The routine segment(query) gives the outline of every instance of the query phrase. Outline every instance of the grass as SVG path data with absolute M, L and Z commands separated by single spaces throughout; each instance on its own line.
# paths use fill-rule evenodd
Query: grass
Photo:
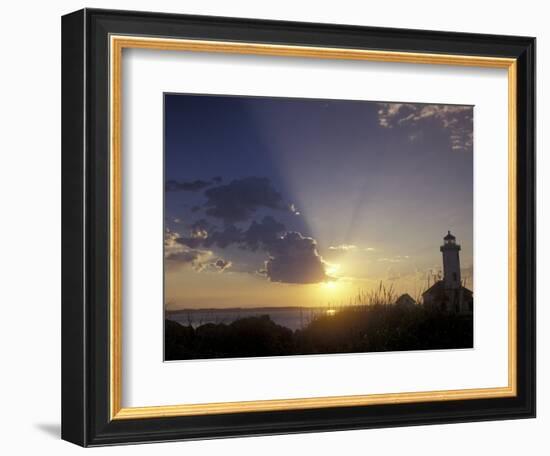
M 360 291 L 348 304 L 330 308 L 330 312 L 313 312 L 304 328 L 293 331 L 274 322 L 268 315 L 241 318 L 229 323 L 209 323 L 193 327 L 191 320 L 185 326 L 171 320 L 165 320 L 165 358 L 169 360 L 298 355 L 441 349 L 473 348 L 473 316 L 463 316 L 426 309 L 421 305 L 405 307 L 394 304 L 396 297 L 392 287 L 387 288 L 381 283 L 378 288 L 368 293 Z

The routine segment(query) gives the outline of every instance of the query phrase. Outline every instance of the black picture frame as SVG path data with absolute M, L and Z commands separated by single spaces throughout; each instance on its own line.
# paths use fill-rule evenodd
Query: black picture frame
M 64 16 L 62 20 L 62 405 L 62 438 L 84 447 L 129 443 L 371 428 L 535 417 L 535 38 L 488 35 L 213 17 L 89 9 L 85 9 Z M 245 42 L 458 55 L 517 58 L 517 392 L 515 397 L 321 408 L 311 409 L 116 420 L 110 419 L 109 275 L 109 37 L 113 34 Z

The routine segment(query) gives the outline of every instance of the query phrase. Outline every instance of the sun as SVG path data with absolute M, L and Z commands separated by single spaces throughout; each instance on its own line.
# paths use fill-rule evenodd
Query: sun
M 337 287 L 337 283 L 334 281 L 326 281 L 328 282 L 323 282 L 323 287 L 331 291 L 336 289 Z
M 327 263 L 326 268 L 325 266 L 325 271 L 328 276 L 332 276 L 336 274 L 341 268 L 341 265 L 339 264 Z
M 335 291 L 338 287 L 337 282 L 334 278 L 337 274 L 341 267 L 341 264 L 330 263 L 326 263 L 325 271 L 328 280 L 322 283 L 323 288 L 328 291 Z

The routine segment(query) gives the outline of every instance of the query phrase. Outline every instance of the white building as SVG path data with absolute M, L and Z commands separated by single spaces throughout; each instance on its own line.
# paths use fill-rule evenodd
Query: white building
M 460 245 L 456 243 L 456 238 L 449 230 L 447 234 L 444 238 L 444 242 L 440 249 L 443 259 L 443 280 L 438 281 L 426 291 L 422 294 L 424 305 L 434 309 L 461 314 L 471 314 L 473 311 L 473 295 L 472 291 L 464 287 L 461 280 L 460 260 L 459 253 L 461 249 Z

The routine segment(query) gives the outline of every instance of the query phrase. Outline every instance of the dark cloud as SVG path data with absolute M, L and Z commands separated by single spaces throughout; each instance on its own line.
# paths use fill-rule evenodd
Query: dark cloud
M 232 266 L 232 262 L 221 258 L 218 258 L 212 265 L 216 268 L 221 272 Z
M 200 219 L 195 222 L 191 225 L 191 238 L 206 239 L 208 236 L 208 230 L 210 229 L 210 225 L 208 221 L 204 219 Z
M 168 258 L 169 260 L 176 261 L 183 263 L 195 263 L 203 257 L 203 252 L 199 250 L 183 250 L 183 251 L 172 253 Z
M 192 248 L 197 248 L 201 246 L 209 246 L 206 241 L 209 235 L 208 230 L 210 228 L 210 224 L 205 219 L 201 219 L 194 222 L 191 226 L 190 235 L 187 237 L 179 237 L 175 239 L 176 242 L 187 247 Z
M 172 268 L 180 266 L 188 266 L 197 271 L 215 271 L 222 272 L 231 267 L 233 262 L 219 257 L 213 262 L 213 251 L 190 247 L 188 243 L 197 246 L 203 243 L 204 239 L 200 237 L 196 238 L 188 238 L 186 243 L 181 241 L 182 239 L 177 232 L 166 229 L 165 233 L 164 248 L 164 254 L 168 267 Z M 199 220 L 194 225 L 199 228 L 203 228 Z
M 204 242 L 204 245 L 207 247 L 215 245 L 223 249 L 233 244 L 238 244 L 242 242 L 243 236 L 243 231 L 233 225 L 227 225 L 220 231 L 213 231 L 209 236 Z
M 221 183 L 223 179 L 222 178 L 221 176 L 215 176 L 217 177 L 213 177 L 212 180 L 213 181 L 217 184 Z
M 325 261 L 318 255 L 316 241 L 312 238 L 303 236 L 297 232 L 288 232 L 284 236 L 277 239 L 270 247 L 270 258 L 265 264 L 265 270 L 262 272 L 273 282 L 278 282 L 299 284 L 318 283 L 332 279 L 325 273 Z
M 270 258 L 265 262 L 265 268 L 263 272 L 270 281 L 277 282 L 301 284 L 317 283 L 333 279 L 326 274 L 326 264 L 317 252 L 317 244 L 313 238 L 304 236 L 298 232 L 285 232 L 285 225 L 271 216 L 264 216 L 260 222 L 254 220 L 245 231 L 232 224 L 224 225 L 222 230 L 212 226 L 209 222 L 203 219 L 197 221 L 191 225 L 191 234 L 187 237 L 177 237 L 173 239 L 174 244 L 184 246 L 184 251 L 178 253 L 180 261 L 186 261 L 192 264 L 195 269 L 201 270 L 205 267 L 203 261 L 197 256 L 202 252 L 212 252 L 200 248 L 208 249 L 215 246 L 224 249 L 232 245 L 254 252 L 258 250 L 266 252 Z M 220 258 L 213 262 L 209 262 L 208 266 L 222 271 L 233 265 L 230 261 Z
M 285 230 L 285 225 L 277 221 L 272 216 L 266 216 L 259 222 L 253 221 L 245 232 L 232 224 L 224 226 L 221 230 L 212 226 L 209 222 L 204 219 L 199 220 L 191 225 L 191 234 L 187 237 L 180 237 L 175 240 L 179 243 L 186 246 L 192 248 L 204 247 L 209 248 L 215 246 L 224 249 L 234 244 L 245 250 L 256 251 L 260 249 L 268 251 L 273 242 L 276 241 Z
M 202 190 L 212 185 L 212 182 L 205 181 L 201 180 L 197 180 L 189 182 L 179 182 L 175 180 L 168 180 L 165 185 L 165 192 L 182 191 L 190 191 L 194 192 Z
M 187 266 L 193 268 L 196 272 L 208 271 L 215 272 L 213 271 L 223 272 L 232 266 L 232 262 L 219 257 L 214 261 L 212 261 L 212 252 L 207 250 L 193 249 L 184 248 L 183 250 L 172 253 L 165 258 L 171 266 Z
M 210 232 L 203 228 L 192 228 L 190 236 L 184 237 L 180 237 L 175 241 L 190 248 L 206 247 L 208 248 L 214 246 L 225 248 L 233 244 L 238 244 L 242 242 L 243 238 L 243 231 L 232 225 L 226 225 L 222 231 L 214 229 Z
M 243 236 L 243 240 L 245 247 L 253 251 L 255 251 L 261 248 L 265 250 L 269 250 L 271 245 L 276 241 L 285 230 L 285 225 L 277 221 L 271 216 L 265 216 L 260 223 L 253 221 L 248 229 Z
M 291 203 L 287 206 L 289 211 L 290 212 L 296 215 L 301 215 L 301 213 L 296 207 L 294 203 Z
M 199 272 L 204 270 L 210 264 L 212 253 L 211 251 L 185 248 L 183 250 L 174 252 L 167 255 L 165 257 L 169 264 L 174 265 L 188 266 Z
M 194 249 L 204 245 L 204 239 L 190 236 L 188 237 L 178 237 L 175 241 L 180 244 L 187 247 Z
M 207 215 L 221 219 L 225 223 L 229 224 L 242 221 L 249 219 L 254 212 L 261 208 L 266 208 L 284 210 L 285 208 L 280 194 L 272 186 L 269 178 L 251 177 L 235 180 L 228 184 L 211 188 L 205 191 L 205 195 L 207 198 L 205 205 Z
M 438 122 L 449 134 L 450 145 L 452 150 L 462 150 L 471 151 L 473 143 L 473 106 L 449 105 L 439 105 L 399 103 L 379 103 L 378 117 L 379 125 L 385 128 L 392 128 L 400 126 L 408 126 L 413 127 L 417 126 L 422 122 L 430 120 Z M 419 139 L 421 132 L 417 132 L 409 135 L 409 141 L 415 141 Z

